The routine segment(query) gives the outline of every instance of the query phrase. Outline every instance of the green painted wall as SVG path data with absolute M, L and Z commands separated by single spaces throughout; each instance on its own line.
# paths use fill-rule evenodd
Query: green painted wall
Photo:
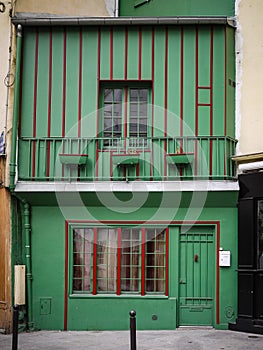
M 79 178 L 95 178 L 95 164 L 99 158 L 98 176 L 102 179 L 110 179 L 110 153 L 96 155 L 95 139 L 102 131 L 96 126 L 104 124 L 96 120 L 101 116 L 96 112 L 100 105 L 100 87 L 117 82 L 121 83 L 133 81 L 139 84 L 146 80 L 152 91 L 152 103 L 156 106 L 151 111 L 148 122 L 151 137 L 183 137 L 190 136 L 207 137 L 202 146 L 211 175 L 222 177 L 226 175 L 232 176 L 231 171 L 225 172 L 226 162 L 230 170 L 230 157 L 234 152 L 234 141 L 225 141 L 225 137 L 235 138 L 235 90 L 234 86 L 235 70 L 234 29 L 229 27 L 215 25 L 161 26 L 152 27 L 148 26 L 112 27 L 78 27 L 25 28 L 23 42 L 22 93 L 21 98 L 19 158 L 19 175 L 21 179 L 36 178 L 43 180 L 47 177 L 54 178 L 56 157 L 61 150 L 61 137 L 92 138 L 92 142 L 84 146 L 76 143 L 72 146 L 71 153 L 89 153 L 89 166 L 77 174 Z M 158 159 L 164 154 L 164 141 L 156 146 L 154 162 L 157 172 L 152 176 L 156 177 L 165 172 L 163 162 Z M 142 161 L 140 175 L 150 177 L 149 170 L 143 168 Z M 222 140 L 214 140 L 211 148 L 208 137 L 221 136 Z M 176 153 L 173 142 L 167 146 L 171 153 Z M 47 138 L 51 138 L 53 143 L 47 143 Z M 145 161 L 150 163 L 145 153 Z M 204 175 L 198 170 L 199 175 Z
M 65 266 L 65 219 L 76 220 L 92 220 L 98 223 L 102 220 L 127 220 L 127 214 L 120 213 L 120 208 L 116 207 L 111 209 L 99 206 L 94 208 L 90 201 L 90 207 L 76 208 L 70 207 L 62 213 L 57 206 L 46 206 L 44 197 L 42 206 L 32 206 L 32 254 L 33 320 L 36 328 L 43 329 L 64 329 L 64 288 Z M 112 296 L 108 297 L 98 296 L 70 296 L 68 303 L 68 329 L 86 329 L 90 330 L 103 329 L 128 329 L 128 313 L 133 307 L 137 312 L 137 321 L 138 329 L 175 329 L 178 324 L 178 238 L 179 226 L 172 226 L 170 230 L 170 246 L 169 297 L 137 296 Z M 235 206 L 237 198 L 237 193 L 228 194 L 227 208 L 223 204 L 219 207 L 215 205 L 222 202 L 224 194 L 215 193 L 207 195 L 207 203 L 197 220 L 205 221 L 216 220 L 220 221 L 220 247 L 231 252 L 231 268 L 220 268 L 220 324 L 216 325 L 215 314 L 213 318 L 213 325 L 217 328 L 227 328 L 228 322 L 235 319 L 237 302 L 236 298 L 237 278 L 236 274 L 237 262 L 237 210 Z M 174 208 L 171 203 L 157 213 L 158 201 L 147 207 L 142 206 L 139 210 L 134 209 L 128 216 L 129 221 L 140 220 L 148 220 L 155 215 L 155 219 L 164 220 L 181 220 L 185 219 L 187 208 L 181 206 L 177 211 L 176 206 L 178 194 L 174 194 Z M 198 208 L 193 209 L 187 219 L 192 220 L 196 215 Z M 235 311 L 229 319 L 227 312 L 229 306 Z M 152 315 L 159 315 L 156 321 L 152 320 Z
M 185 1 L 177 0 L 147 0 L 149 1 L 141 0 L 120 0 L 120 16 L 190 16 L 234 16 L 235 12 L 235 0 L 183 0 Z

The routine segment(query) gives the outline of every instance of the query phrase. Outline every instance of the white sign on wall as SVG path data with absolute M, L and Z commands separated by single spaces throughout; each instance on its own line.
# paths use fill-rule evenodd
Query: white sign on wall
M 231 265 L 231 260 L 230 262 L 231 258 L 230 260 L 231 255 L 230 251 L 220 251 L 219 254 L 219 266 L 226 267 L 230 267 Z

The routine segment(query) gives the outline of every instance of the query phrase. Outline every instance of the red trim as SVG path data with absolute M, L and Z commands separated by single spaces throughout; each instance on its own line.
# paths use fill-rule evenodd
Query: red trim
M 199 33 L 197 25 L 196 28 L 196 70 L 195 93 L 195 136 L 198 136 L 199 132 L 198 133 L 199 123 L 199 117 L 198 102 L 199 96 L 198 92 L 199 74 L 199 40 L 198 35 Z M 197 175 L 198 171 L 198 142 L 196 139 L 195 144 L 195 155 L 196 153 L 195 162 L 195 175 Z
M 165 58 L 164 77 L 164 137 L 167 137 L 167 115 L 168 95 L 168 29 L 166 26 L 165 35 Z M 166 161 L 167 145 L 167 140 L 165 140 L 164 143 L 164 160 L 163 158 L 164 164 L 164 177 L 168 176 L 167 175 L 167 165 Z
M 211 27 L 210 49 L 210 136 L 213 136 L 213 69 L 214 41 L 214 34 L 213 27 Z M 210 171 L 209 169 L 210 176 L 212 176 L 213 170 L 213 142 L 211 138 L 210 143 L 210 158 L 209 165 Z
M 66 34 L 66 27 L 64 30 L 63 57 L 63 85 L 62 104 L 62 137 L 65 137 L 65 124 L 66 106 L 66 68 L 67 62 L 66 58 L 67 44 L 66 39 L 67 41 Z
M 35 55 L 35 59 L 34 78 L 34 95 L 33 114 L 33 136 L 35 139 L 36 135 L 36 131 L 37 115 L 37 98 L 38 78 L 38 59 L 39 35 L 38 28 L 36 31 L 36 36 Z M 36 144 L 37 143 L 33 142 L 32 157 L 32 176 L 34 179 L 35 175 L 35 171 L 36 155 Z
M 224 29 L 224 134 L 226 137 L 227 133 L 227 87 L 226 89 L 227 85 L 227 39 L 226 26 Z M 227 168 L 226 159 L 226 155 L 225 153 L 224 162 L 224 175 L 226 175 Z
M 142 260 L 141 273 L 141 295 L 144 296 L 145 294 L 145 228 L 142 228 L 142 255 L 141 262 Z
M 100 67 L 101 61 L 100 63 L 101 57 L 101 31 L 99 27 L 98 30 L 98 44 L 97 49 L 98 53 L 97 64 L 97 75 L 98 79 L 97 88 L 97 101 L 96 126 L 96 134 L 98 137 L 99 133 L 99 104 L 100 84 L 100 73 L 101 75 Z M 96 156 L 95 175 L 95 179 L 98 180 L 98 166 L 99 152 L 99 148 L 98 139 L 96 142 Z
M 181 58 L 180 67 L 181 67 L 180 70 L 180 137 L 184 136 L 183 135 L 183 122 L 184 104 L 183 106 L 184 98 L 184 29 L 182 26 L 181 31 L 181 40 L 180 47 L 181 51 L 180 60 Z M 181 150 L 183 147 L 182 141 L 181 140 Z
M 48 104 L 48 129 L 47 136 L 50 137 L 51 133 L 51 114 L 52 94 L 52 55 L 53 57 L 52 50 L 52 27 L 51 26 L 50 31 L 49 54 L 49 77 Z M 48 140 L 47 145 L 47 161 L 46 176 L 49 177 L 50 171 L 50 143 Z
M 121 228 L 118 228 L 118 237 L 117 256 L 117 293 L 115 294 L 120 295 L 121 295 Z
M 95 295 L 97 294 L 97 228 L 94 228 L 93 246 L 93 285 L 92 294 Z
M 195 104 L 196 102 L 195 111 L 195 135 L 198 136 L 198 128 L 199 124 L 198 117 L 198 102 L 199 96 L 198 91 L 199 73 L 199 42 L 198 33 L 199 35 L 198 27 L 196 27 L 196 74 L 195 79 L 196 77 L 195 84 Z
M 126 27 L 125 30 L 125 47 L 124 64 L 124 80 L 127 80 L 128 66 L 128 27 Z
M 216 324 L 220 324 L 220 272 L 219 261 L 220 243 L 220 221 L 216 222 Z
M 110 31 L 110 80 L 113 80 L 113 28 L 111 28 Z
M 124 89 L 124 138 L 128 137 L 127 136 L 127 126 L 128 128 L 127 121 L 127 117 L 128 109 L 127 111 L 128 105 L 127 107 L 128 101 L 128 89 L 126 86 Z M 125 141 L 126 143 L 126 140 Z
M 115 83 L 121 83 L 125 82 L 130 83 L 138 83 L 138 80 L 136 79 L 99 79 L 99 82 L 102 84 L 106 84 L 114 82 Z M 141 82 L 144 83 L 153 84 L 153 81 L 150 79 L 141 79 Z
M 152 73 L 152 112 L 152 116 L 151 133 L 151 137 L 154 137 L 154 97 L 155 99 L 154 90 L 154 82 L 155 74 L 154 69 L 155 71 L 155 30 L 153 26 L 152 31 Z M 154 154 L 154 150 L 152 147 L 152 152 L 150 158 L 150 180 L 153 180 L 153 164 Z
M 224 29 L 224 134 L 226 137 L 227 133 L 227 39 L 226 26 Z
M 141 80 L 142 63 L 142 30 L 140 26 L 139 31 L 139 40 L 138 57 L 138 79 Z
M 65 271 L 64 292 L 64 329 L 66 332 L 67 328 L 68 310 L 68 267 L 69 263 L 68 258 L 69 251 L 68 249 L 69 243 L 68 245 L 69 231 L 69 224 L 66 220 L 65 225 Z
M 166 280 L 165 284 L 166 282 L 165 289 L 165 295 L 168 296 L 169 294 L 169 228 L 166 228 Z
M 78 101 L 78 137 L 81 137 L 81 123 L 82 101 L 82 27 L 80 27 L 80 31 L 79 46 L 79 82 Z

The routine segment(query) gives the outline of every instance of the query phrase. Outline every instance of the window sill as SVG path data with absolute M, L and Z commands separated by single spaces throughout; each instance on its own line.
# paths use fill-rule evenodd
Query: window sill
M 135 295 L 129 294 L 116 295 L 106 294 L 98 294 L 94 295 L 88 294 L 71 294 L 70 293 L 69 298 L 74 299 L 95 299 L 93 298 L 100 299 L 117 299 L 115 298 L 122 299 L 161 299 L 159 300 L 163 299 L 164 300 L 169 299 L 169 296 L 161 295 L 155 294 L 157 295 L 143 295 L 145 296 L 134 294 Z

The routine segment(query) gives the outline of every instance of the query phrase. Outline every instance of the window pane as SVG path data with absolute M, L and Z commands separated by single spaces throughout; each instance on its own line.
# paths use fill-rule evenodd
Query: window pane
M 139 112 L 138 114 L 138 104 L 136 103 L 131 103 L 130 106 L 130 117 L 134 116 L 138 116 Z
M 160 232 L 159 230 L 155 229 L 148 229 L 146 237 L 147 237 L 146 250 L 146 292 L 157 292 L 164 293 L 165 289 L 165 238 L 164 232 Z
M 112 101 L 113 99 L 113 89 L 104 89 L 104 101 Z
M 119 103 L 115 103 L 114 106 L 114 116 L 121 116 L 122 114 L 122 105 Z
M 137 102 L 138 98 L 138 89 L 130 89 L 130 101 L 133 102 Z
M 111 229 L 98 229 L 98 233 L 97 238 L 98 236 L 97 249 L 97 292 L 116 292 L 117 267 L 117 230 Z
M 145 101 L 147 102 L 148 100 L 148 89 L 140 89 L 140 95 L 139 93 L 140 99 L 139 97 L 140 101 L 140 102 Z
M 122 89 L 114 89 L 114 102 L 121 102 L 122 100 Z
M 145 103 L 141 103 L 139 107 L 139 114 L 142 118 L 143 115 L 144 117 L 147 116 L 147 111 L 148 105 Z
M 93 235 L 93 230 L 89 229 L 75 229 L 73 232 L 73 291 L 83 291 L 90 292 L 91 286 L 90 279 L 91 281 L 91 266 L 93 243 L 92 245 Z
M 121 264 L 121 291 L 139 292 L 140 284 L 140 234 L 139 230 L 135 229 L 124 229 L 122 232 L 122 241 Z

